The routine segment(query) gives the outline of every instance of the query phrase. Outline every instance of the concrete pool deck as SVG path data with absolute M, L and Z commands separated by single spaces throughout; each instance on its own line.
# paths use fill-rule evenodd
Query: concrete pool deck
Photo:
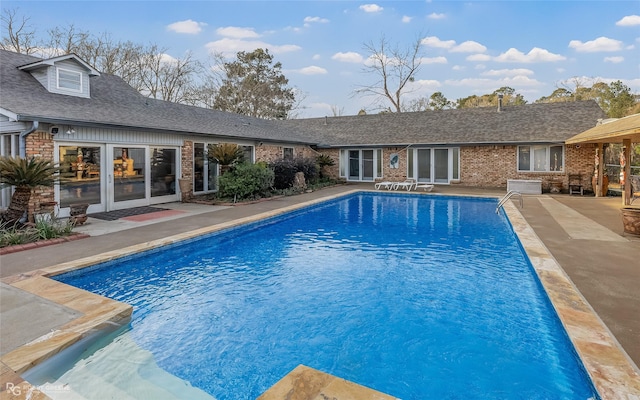
M 549 249 L 553 263 L 557 261 L 575 285 L 588 303 L 577 308 L 593 308 L 637 365 L 640 359 L 640 294 L 637 288 L 640 281 L 640 239 L 622 236 L 622 224 L 619 211 L 621 199 L 558 195 L 537 196 L 524 196 L 524 209 L 518 209 L 524 218 L 524 225 L 531 227 L 535 236 L 542 241 L 542 250 Z M 79 230 L 91 234 L 89 238 L 2 256 L 0 260 L 0 275 L 5 283 L 20 288 L 20 282 L 73 265 L 80 266 L 95 263 L 94 256 L 116 257 L 132 246 L 139 249 L 171 236 L 189 235 L 205 231 L 212 226 L 225 226 L 262 217 L 283 208 L 287 208 L 328 196 L 338 195 L 354 189 L 372 189 L 372 184 L 335 186 L 317 192 L 234 207 L 216 207 L 189 203 L 185 204 L 178 203 L 161 206 L 181 211 L 138 221 L 120 221 L 106 222 L 92 219 Z M 23 315 L 31 315 L 29 308 L 58 307 L 30 297 L 21 299 L 19 294 L 11 293 L 2 286 L 3 304 L 1 325 L 2 331 L 1 354 L 16 371 L 16 348 L 29 343 L 34 335 L 29 326 L 21 326 L 13 314 L 4 309 L 5 293 L 12 297 L 13 302 L 24 308 Z M 451 186 L 437 186 L 433 193 L 502 196 L 505 190 L 481 190 Z M 39 320 L 39 329 L 49 332 L 64 323 L 52 313 L 44 313 L 45 317 Z M 632 382 L 629 386 L 631 395 L 640 396 L 640 388 Z M 631 364 L 629 379 L 637 379 L 637 368 Z M 7 327 L 12 331 L 10 340 L 4 332 Z M 605 398 L 618 398 L 615 393 L 607 393 Z M 599 346 L 600 335 L 591 342 Z M 543 270 L 550 270 L 543 260 L 541 266 Z M 15 332 L 24 332 L 24 337 Z M 586 336 L 595 332 L 590 330 Z M 3 391 L 5 386 L 3 373 Z M 581 299 L 570 299 L 575 302 Z

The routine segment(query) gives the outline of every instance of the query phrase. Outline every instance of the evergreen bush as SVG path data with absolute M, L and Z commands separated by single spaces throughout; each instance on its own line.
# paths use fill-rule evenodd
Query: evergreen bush
M 263 165 L 259 164 L 242 163 L 237 165 L 231 170 L 219 177 L 219 194 L 223 197 L 232 197 L 236 200 L 260 197 L 270 194 L 270 190 L 274 183 L 274 172 L 269 168 Z

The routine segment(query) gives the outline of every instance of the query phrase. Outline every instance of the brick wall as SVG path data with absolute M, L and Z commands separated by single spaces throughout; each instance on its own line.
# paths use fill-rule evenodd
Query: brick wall
M 460 171 L 461 185 L 481 187 L 507 187 L 507 179 L 533 179 L 542 180 L 542 187 L 545 192 L 551 188 L 551 182 L 562 182 L 563 190 L 568 190 L 568 174 L 582 174 L 582 183 L 586 189 L 591 188 L 591 178 L 594 166 L 595 147 L 582 145 L 578 147 L 574 146 L 565 146 L 565 172 L 517 172 L 517 146 L 469 146 L 460 148 Z
M 27 159 L 34 157 L 49 160 L 54 160 L 53 154 L 54 148 L 53 136 L 44 131 L 36 131 L 31 134 L 26 136 L 26 143 L 25 154 Z M 33 222 L 33 214 L 40 211 L 40 204 L 42 203 L 54 201 L 54 187 L 37 187 L 32 191 L 32 195 L 30 199 L 28 213 L 30 221 Z
M 595 146 L 591 145 L 571 146 L 565 146 L 565 172 L 517 172 L 517 146 L 509 145 L 495 145 L 493 146 L 468 146 L 460 148 L 460 185 L 478 187 L 493 187 L 506 188 L 508 179 L 541 179 L 543 190 L 548 191 L 552 182 L 562 182 L 564 192 L 568 190 L 568 174 L 582 174 L 582 183 L 585 189 L 591 189 L 591 178 L 594 167 Z M 383 149 L 383 177 L 376 180 L 402 181 L 406 179 L 407 163 L 407 151 L 405 147 L 388 147 Z M 335 166 L 327 168 L 332 177 L 337 178 L 339 174 L 339 149 L 324 149 L 319 152 L 329 155 L 335 160 Z M 399 156 L 398 168 L 392 169 L 390 165 L 390 156 L 395 153 Z
M 382 157 L 383 179 L 377 179 L 377 181 L 383 180 L 388 181 L 402 181 L 406 179 L 407 175 L 407 152 L 406 147 L 392 147 L 382 149 Z M 391 168 L 390 160 L 391 154 L 397 154 L 399 159 L 397 164 L 398 168 Z
M 189 190 L 184 190 L 183 191 L 184 187 L 180 187 L 182 199 L 186 200 L 192 197 L 193 195 L 193 141 L 183 141 L 181 152 L 181 178 L 186 180 L 191 183 L 189 186 Z
M 283 147 L 294 148 L 294 157 L 316 158 L 317 153 L 308 146 L 304 146 L 296 145 L 286 146 L 267 144 L 263 144 L 255 147 L 255 154 L 256 162 L 262 161 L 269 163 L 282 158 L 283 156 Z

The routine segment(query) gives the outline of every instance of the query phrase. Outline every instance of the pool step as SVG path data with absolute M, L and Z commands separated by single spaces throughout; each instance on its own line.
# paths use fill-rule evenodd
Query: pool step
M 144 398 L 163 400 L 191 399 L 198 400 L 214 400 L 211 396 L 199 389 L 192 386 L 187 382 L 161 369 L 156 363 L 151 353 L 139 347 L 131 337 L 129 332 L 125 332 L 103 347 L 98 343 L 92 346 L 77 359 L 67 372 L 57 379 L 36 382 L 29 380 L 36 385 L 53 400 L 82 400 L 103 399 L 136 400 Z

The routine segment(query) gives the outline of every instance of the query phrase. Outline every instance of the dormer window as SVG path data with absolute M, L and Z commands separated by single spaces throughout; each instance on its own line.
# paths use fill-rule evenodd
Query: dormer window
M 57 68 L 57 87 L 60 89 L 76 92 L 82 92 L 82 73 L 75 71 L 59 68 Z

